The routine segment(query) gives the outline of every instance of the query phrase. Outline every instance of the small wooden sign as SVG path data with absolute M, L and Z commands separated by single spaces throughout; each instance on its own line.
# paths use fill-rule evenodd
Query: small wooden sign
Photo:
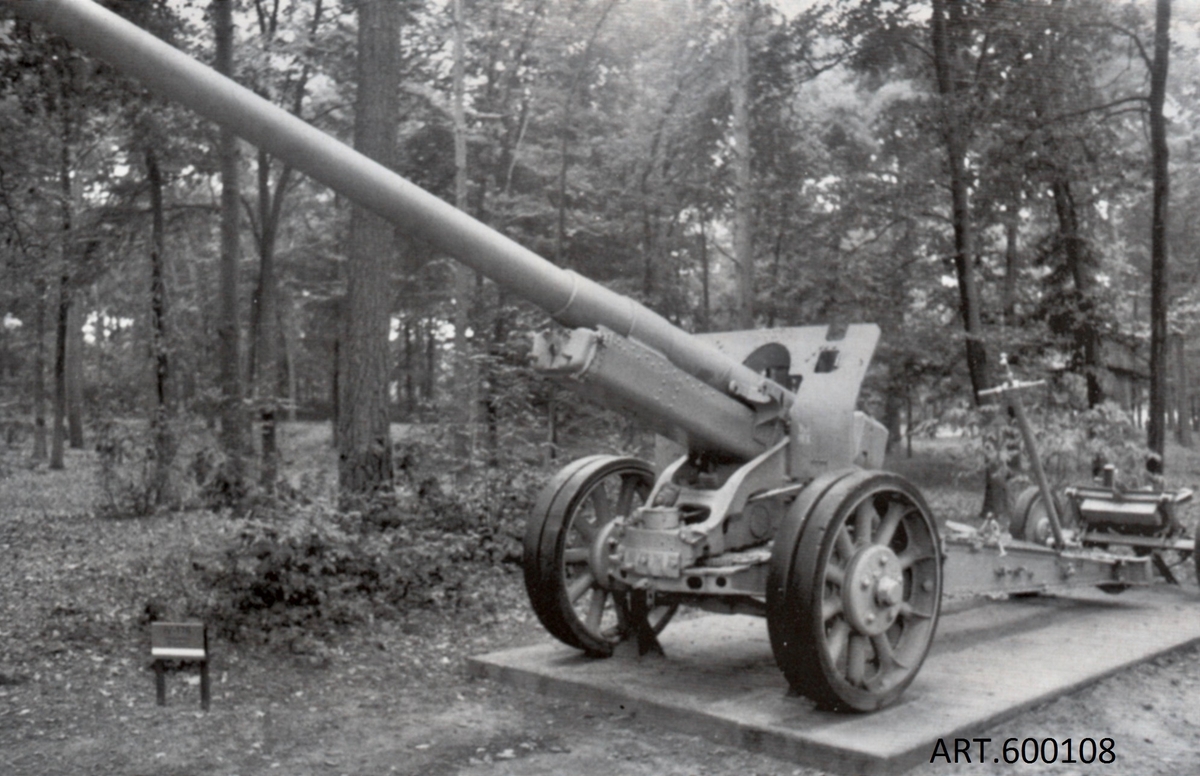
M 151 654 L 156 675 L 156 685 L 157 703 L 161 706 L 166 703 L 165 682 L 165 660 L 174 660 L 199 663 L 200 673 L 201 705 L 206 712 L 210 705 L 210 686 L 208 670 L 207 630 L 203 623 L 172 623 L 156 622 L 151 624 Z
M 159 659 L 207 660 L 207 645 L 206 628 L 203 623 L 172 623 L 156 622 L 151 624 L 152 657 Z

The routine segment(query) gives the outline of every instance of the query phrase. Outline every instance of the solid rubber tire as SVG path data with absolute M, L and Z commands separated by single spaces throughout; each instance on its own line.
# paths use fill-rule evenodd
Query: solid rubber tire
M 798 534 L 784 588 L 769 587 L 767 607 L 768 629 L 777 663 L 793 689 L 814 701 L 819 708 L 841 711 L 875 711 L 894 703 L 916 676 L 933 640 L 940 611 L 941 571 L 940 545 L 936 526 L 927 505 L 917 489 L 897 474 L 857 470 L 848 476 L 837 476 L 823 491 L 813 494 L 812 502 L 797 508 L 807 512 Z M 923 649 L 903 680 L 879 694 L 843 685 L 835 667 L 829 665 L 824 647 L 816 638 L 817 630 L 825 628 L 820 606 L 824 585 L 825 566 L 817 568 L 818 562 L 831 551 L 830 546 L 836 535 L 828 532 L 831 525 L 842 525 L 842 505 L 861 503 L 861 496 L 880 486 L 899 489 L 921 510 L 930 532 L 935 586 L 933 593 L 934 605 Z M 795 526 L 789 525 L 790 530 L 777 537 L 777 542 L 794 532 Z M 776 545 L 781 559 L 788 551 Z
M 526 528 L 523 565 L 526 589 L 535 613 L 546 630 L 563 643 L 597 657 L 608 657 L 624 633 L 611 640 L 592 632 L 580 620 L 568 596 L 563 561 L 566 539 L 577 510 L 596 482 L 617 474 L 644 477 L 646 495 L 654 483 L 654 470 L 641 459 L 602 455 L 585 458 L 564 467 L 540 494 Z M 655 634 L 661 632 L 675 612 L 676 606 L 653 609 L 661 614 L 650 623 Z M 613 605 L 622 606 L 614 597 Z

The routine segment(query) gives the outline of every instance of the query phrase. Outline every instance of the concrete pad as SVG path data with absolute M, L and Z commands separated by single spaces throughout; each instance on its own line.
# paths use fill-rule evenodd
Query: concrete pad
M 1147 659 L 1200 641 L 1200 598 L 1195 591 L 1163 586 L 1131 590 L 1115 597 L 1087 589 L 1061 597 L 1040 597 L 944 607 L 937 637 L 923 668 L 897 705 L 869 715 L 818 713 L 806 699 L 788 696 L 784 679 L 774 663 L 764 621 L 754 617 L 707 615 L 671 623 L 660 637 L 667 658 L 619 655 L 606 660 L 590 659 L 556 642 L 478 656 L 471 660 L 472 670 L 478 675 L 557 697 L 583 700 L 717 741 L 839 773 L 894 774 L 928 761 L 939 738 L 970 737 L 1034 707 Z

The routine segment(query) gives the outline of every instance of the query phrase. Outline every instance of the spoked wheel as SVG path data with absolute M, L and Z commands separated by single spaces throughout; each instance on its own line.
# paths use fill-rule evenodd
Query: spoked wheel
M 768 629 L 776 661 L 792 687 L 825 709 L 873 711 L 893 703 L 914 679 L 931 645 L 939 614 L 942 582 L 940 548 L 936 526 L 921 494 L 903 478 L 891 473 L 852 470 L 824 475 L 813 482 L 794 504 L 776 537 L 767 586 Z
M 526 588 L 535 613 L 545 628 L 561 642 L 596 656 L 610 656 L 615 645 L 634 631 L 626 594 L 616 594 L 602 587 L 589 566 L 589 554 L 594 540 L 603 527 L 618 516 L 626 516 L 644 503 L 654 483 L 654 472 L 648 464 L 637 459 L 608 456 L 593 456 L 570 463 L 542 490 L 527 524 L 524 545 L 524 567 Z M 650 628 L 657 635 L 665 626 L 678 607 L 671 605 L 651 608 L 648 617 Z

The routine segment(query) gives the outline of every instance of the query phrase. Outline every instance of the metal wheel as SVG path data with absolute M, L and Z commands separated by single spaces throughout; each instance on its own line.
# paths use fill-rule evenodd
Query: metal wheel
M 1023 474 L 1017 474 L 1010 477 L 1006 482 L 1005 487 L 1008 498 L 1009 516 L 1011 520 L 1016 520 L 1016 515 L 1020 512 L 1019 506 L 1020 498 L 1033 483 L 1029 477 Z
M 1035 485 L 1026 485 L 1019 492 L 1013 504 L 1009 532 L 1014 538 L 1023 539 L 1029 511 L 1035 500 L 1040 498 L 1040 489 Z
M 817 478 L 794 504 L 776 537 L 767 586 L 768 628 L 775 659 L 792 687 L 826 709 L 872 711 L 893 703 L 916 676 L 932 642 L 940 609 L 942 573 L 938 532 L 925 501 L 916 488 L 897 474 L 853 470 Z
M 1032 486 L 1023 490 L 1017 498 L 1009 531 L 1015 538 L 1043 545 L 1049 544 L 1053 538 L 1053 532 L 1045 503 L 1038 486 Z M 1072 527 L 1078 522 L 1074 517 L 1074 502 L 1066 504 L 1056 494 L 1055 499 L 1056 509 L 1064 528 Z
M 637 459 L 612 456 L 593 456 L 573 462 L 562 469 L 541 492 L 527 524 L 524 546 L 524 572 L 526 588 L 534 611 L 545 628 L 561 642 L 596 656 L 609 656 L 617 643 L 632 631 L 628 603 L 624 596 L 602 588 L 589 566 L 588 557 L 592 542 L 603 526 L 619 516 L 626 516 L 643 503 L 654 483 L 654 472 L 648 464 Z M 651 608 L 648 619 L 653 632 L 660 633 L 676 610 L 676 605 Z

